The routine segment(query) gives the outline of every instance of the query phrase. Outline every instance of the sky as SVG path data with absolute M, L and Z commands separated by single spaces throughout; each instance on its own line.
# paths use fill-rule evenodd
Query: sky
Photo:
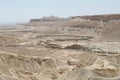
M 0 0 L 0 24 L 12 23 L 27 22 L 31 19 L 38 18 L 40 18 L 44 16 L 50 16 L 52 15 L 60 17 L 78 16 L 85 15 L 90 15 L 107 14 L 119 14 L 120 12 L 120 0 Z

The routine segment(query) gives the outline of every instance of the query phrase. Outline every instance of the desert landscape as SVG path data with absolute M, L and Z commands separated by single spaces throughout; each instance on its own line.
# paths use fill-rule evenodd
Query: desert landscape
M 13 26 L 6 26 L 8 27 L 1 26 L 0 29 L 0 80 L 120 80 L 120 14 L 107 14 L 105 15 L 99 15 L 77 16 L 71 16 L 67 18 L 61 18 L 53 16 L 45 17 L 36 19 L 32 19 L 28 22 L 30 23 L 22 24 L 17 24 Z

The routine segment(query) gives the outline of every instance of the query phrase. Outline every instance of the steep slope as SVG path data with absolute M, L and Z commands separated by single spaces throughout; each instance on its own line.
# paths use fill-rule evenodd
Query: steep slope
M 111 40 L 115 41 L 119 41 L 120 39 L 120 20 L 112 20 L 114 21 L 110 21 L 105 24 L 106 29 L 103 31 L 102 35 L 104 38 L 102 39 L 108 38 L 110 42 Z
M 87 16 L 81 16 L 81 18 L 85 19 L 96 20 L 101 21 L 99 20 L 106 22 L 113 20 L 120 20 L 120 14 L 107 14 L 105 15 L 99 15 Z

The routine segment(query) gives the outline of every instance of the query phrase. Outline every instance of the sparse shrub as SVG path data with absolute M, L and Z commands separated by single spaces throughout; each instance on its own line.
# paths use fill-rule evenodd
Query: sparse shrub
M 77 44 L 72 44 L 74 45 L 66 46 L 65 49 L 74 49 L 83 50 L 87 50 L 87 47 L 82 46 Z

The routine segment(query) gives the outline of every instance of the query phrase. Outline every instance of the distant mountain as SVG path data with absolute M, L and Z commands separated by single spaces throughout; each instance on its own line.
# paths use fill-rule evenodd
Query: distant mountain
M 99 20 L 106 22 L 106 21 L 115 20 L 120 20 L 120 14 L 108 14 L 104 15 L 97 15 L 85 16 L 76 16 L 84 19 L 95 20 L 96 20 L 101 21 Z M 72 17 L 75 18 L 77 17 Z

